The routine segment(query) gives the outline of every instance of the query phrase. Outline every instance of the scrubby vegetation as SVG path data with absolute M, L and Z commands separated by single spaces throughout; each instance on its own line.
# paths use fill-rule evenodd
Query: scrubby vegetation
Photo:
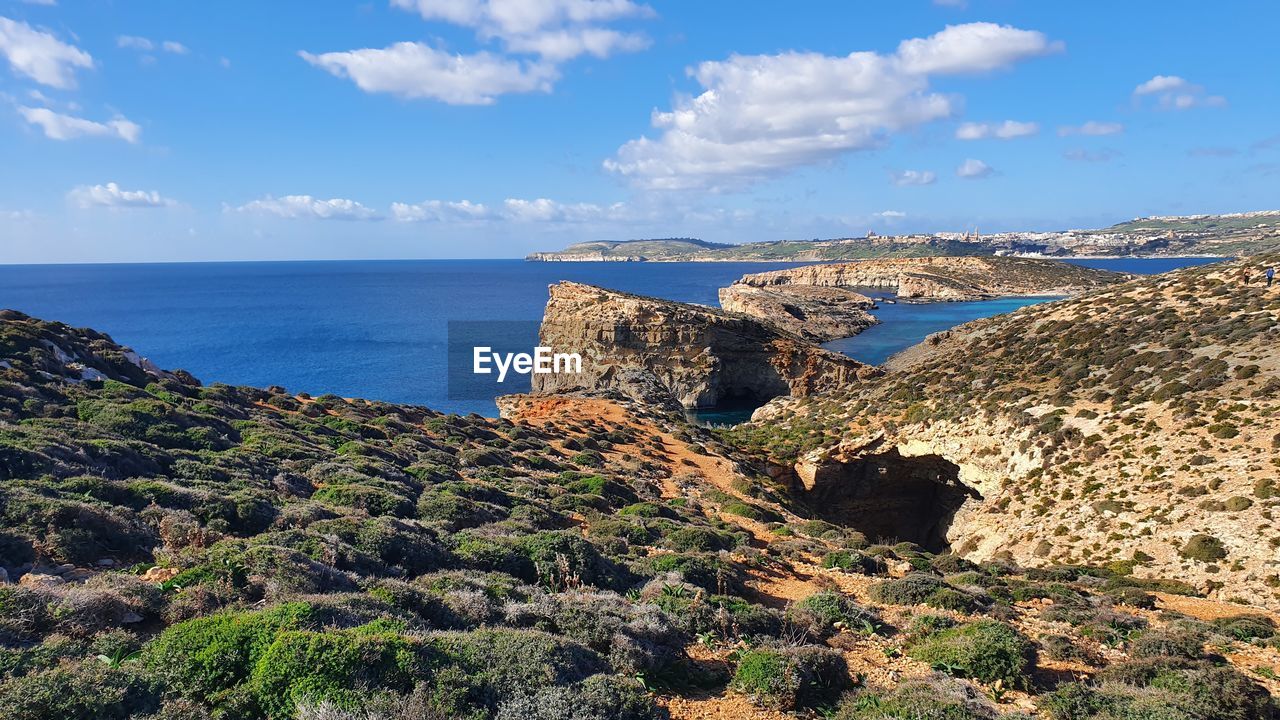
M 969 522 L 951 525 L 953 547 L 962 554 L 996 551 L 1022 564 L 1129 564 L 1133 574 L 1149 578 L 1176 578 L 1212 596 L 1280 607 L 1280 535 L 1274 519 L 1280 508 L 1280 440 L 1280 294 L 1261 283 L 1261 269 L 1280 262 L 1280 254 L 1272 253 L 1152 276 L 963 325 L 937 335 L 890 361 L 885 377 L 828 393 L 775 401 L 766 419 L 720 432 L 721 438 L 763 460 L 786 464 L 806 455 L 812 460 L 856 457 L 858 449 L 916 443 L 945 450 L 946 461 L 965 467 L 971 478 L 982 478 L 980 495 L 962 510 Z

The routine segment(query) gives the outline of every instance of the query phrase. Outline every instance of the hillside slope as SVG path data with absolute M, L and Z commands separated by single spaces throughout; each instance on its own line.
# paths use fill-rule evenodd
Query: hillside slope
M 1280 533 L 1273 516 L 1280 501 L 1280 289 L 1263 286 L 1261 268 L 1280 261 L 1273 255 L 1150 277 L 969 324 L 937 336 L 891 360 L 884 378 L 838 393 L 776 401 L 756 414 L 760 421 L 735 432 L 733 438 L 784 464 L 796 460 L 795 481 L 833 505 L 855 501 L 838 489 L 859 487 L 857 477 L 870 466 L 921 472 L 923 464 L 951 479 L 964 495 L 938 516 L 947 545 L 973 559 L 1007 558 L 1022 563 L 1122 563 L 1139 575 L 1182 578 L 1220 597 L 1280 608 Z
M 100 334 L 0 310 L 0 716 L 8 720 L 438 720 L 636 720 L 726 717 L 772 719 L 824 713 L 848 720 L 918 717 L 1095 720 L 1149 713 L 1181 720 L 1275 719 L 1276 617 L 1259 609 L 1199 599 L 1185 583 L 1141 581 L 1119 568 L 1061 567 L 1026 572 L 1007 562 L 975 564 L 907 542 L 876 544 L 855 528 L 815 519 L 735 449 L 681 419 L 619 399 L 558 396 L 512 399 L 513 422 L 441 415 L 424 408 L 196 382 L 183 372 L 164 372 Z

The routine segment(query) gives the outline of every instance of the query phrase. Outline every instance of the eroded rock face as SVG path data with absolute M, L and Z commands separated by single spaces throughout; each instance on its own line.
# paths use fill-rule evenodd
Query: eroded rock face
M 1025 258 L 986 257 L 927 257 L 874 260 L 808 266 L 744 276 L 734 284 L 790 292 L 797 286 L 811 286 L 835 288 L 880 288 L 897 291 L 899 298 L 930 300 L 972 300 L 1009 295 L 1043 294 L 1047 295 L 1068 294 L 1125 280 L 1131 276 L 1054 261 Z
M 758 403 L 780 395 L 805 395 L 846 386 L 879 373 L 875 368 L 818 347 L 797 336 L 744 315 L 701 306 L 637 296 L 578 283 L 564 282 L 552 286 L 540 333 L 541 343 L 557 352 L 576 352 L 582 356 L 582 374 L 533 374 L 533 390 L 542 394 L 616 389 L 637 399 L 652 398 L 656 386 L 685 408 L 713 407 L 735 402 Z
M 855 335 L 878 321 L 867 311 L 876 305 L 871 298 L 848 289 L 836 287 L 793 285 L 782 287 L 760 287 L 737 283 L 719 290 L 720 305 L 725 310 L 743 313 L 769 322 L 813 342 L 820 342 Z

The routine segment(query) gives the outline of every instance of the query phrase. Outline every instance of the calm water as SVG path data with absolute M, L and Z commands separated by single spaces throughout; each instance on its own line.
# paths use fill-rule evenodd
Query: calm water
M 294 392 L 327 393 L 425 405 L 451 412 L 496 413 L 491 399 L 448 400 L 445 380 L 446 323 L 451 320 L 540 320 L 549 283 L 571 280 L 680 301 L 716 305 L 717 290 L 743 274 L 795 266 L 789 263 L 527 263 L 517 260 L 400 261 L 0 266 L 0 307 L 105 332 L 166 368 L 185 368 L 206 382 L 284 386 Z M 983 302 L 883 306 L 879 314 L 884 322 L 855 338 L 842 341 L 841 350 L 866 362 L 877 362 L 933 332 L 972 319 L 1015 309 L 1032 301 L 1015 299 Z M 1135 272 L 1158 272 L 1195 262 L 1171 260 L 1079 261 L 1088 265 Z M 510 393 L 528 389 L 527 375 L 507 380 Z

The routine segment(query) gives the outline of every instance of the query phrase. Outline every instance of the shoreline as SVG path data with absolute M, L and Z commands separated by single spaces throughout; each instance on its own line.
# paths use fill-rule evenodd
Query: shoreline
M 1063 261 L 1078 260 L 1169 260 L 1192 259 L 1231 260 L 1236 256 L 1201 254 L 1158 255 L 1080 255 L 1062 256 L 1040 255 L 1008 255 L 979 254 L 975 255 L 943 255 L 875 256 L 841 259 L 787 259 L 753 258 L 668 259 L 663 258 L 647 259 L 637 259 L 565 258 L 552 260 L 524 258 L 524 262 L 548 264 L 563 263 L 640 264 L 671 263 L 790 263 L 815 264 L 840 263 L 886 260 L 947 257 L 972 257 L 993 258 L 997 257 Z

